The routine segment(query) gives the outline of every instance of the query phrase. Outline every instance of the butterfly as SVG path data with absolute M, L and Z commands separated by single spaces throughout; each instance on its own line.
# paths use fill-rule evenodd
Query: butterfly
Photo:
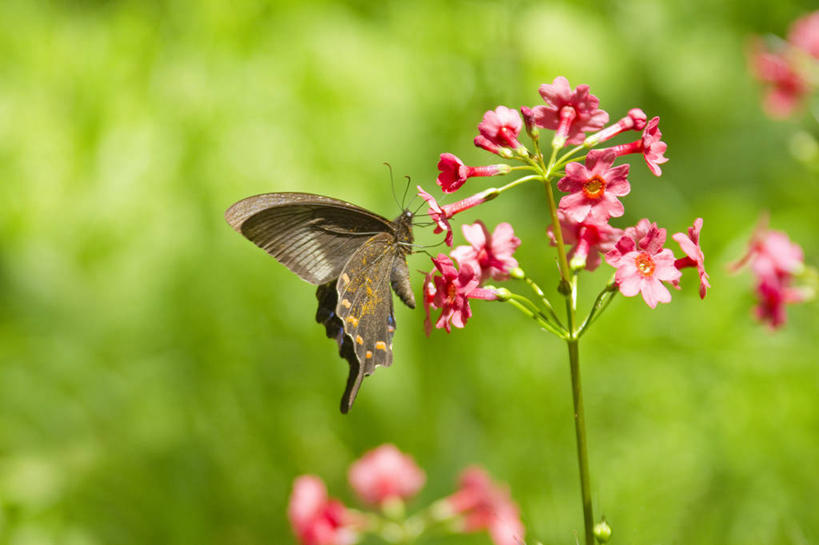
M 349 363 L 349 376 L 341 401 L 341 413 L 349 412 L 364 377 L 372 374 L 376 366 L 390 366 L 393 360 L 392 339 L 396 326 L 391 288 L 408 307 L 415 308 L 415 299 L 411 288 L 406 257 L 411 252 L 413 212 L 406 210 L 392 221 L 356 205 L 326 196 L 306 193 L 267 193 L 246 198 L 232 205 L 225 213 L 225 219 L 231 227 L 272 256 L 304 280 L 317 286 L 318 308 L 315 321 L 324 325 L 327 337 L 337 340 L 340 356 Z

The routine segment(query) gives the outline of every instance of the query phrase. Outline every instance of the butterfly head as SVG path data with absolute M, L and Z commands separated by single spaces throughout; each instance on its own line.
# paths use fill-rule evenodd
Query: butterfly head
M 405 209 L 393 222 L 393 226 L 395 230 L 396 238 L 400 246 L 406 249 L 408 254 L 410 250 L 410 246 L 414 239 L 412 233 L 412 221 L 414 217 L 414 213 L 410 209 Z

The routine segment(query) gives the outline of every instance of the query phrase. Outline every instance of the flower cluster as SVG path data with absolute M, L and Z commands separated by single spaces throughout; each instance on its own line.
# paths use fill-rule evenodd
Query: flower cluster
M 766 85 L 764 104 L 766 112 L 771 116 L 777 118 L 789 117 L 804 101 L 806 97 L 817 88 L 819 73 L 819 11 L 815 11 L 793 22 L 786 41 L 777 40 L 772 48 L 758 38 L 752 42 L 749 55 L 752 69 L 757 78 Z
M 453 533 L 487 531 L 495 545 L 517 545 L 523 542 L 525 530 L 520 520 L 518 509 L 506 489 L 494 483 L 485 471 L 476 467 L 469 468 L 462 473 L 456 493 L 434 503 L 421 513 L 403 521 L 405 502 L 414 497 L 425 484 L 426 476 L 410 456 L 403 453 L 393 445 L 385 444 L 370 451 L 350 466 L 348 477 L 351 486 L 361 501 L 368 506 L 379 508 L 385 519 L 346 507 L 341 502 L 329 498 L 324 484 L 319 477 L 308 475 L 298 477 L 294 482 L 288 509 L 288 517 L 298 541 L 304 545 L 350 545 L 360 542 L 366 534 L 375 534 L 391 541 L 409 541 L 434 527 L 441 526 Z
M 547 186 L 551 218 L 549 234 L 553 244 L 559 247 L 559 262 L 563 281 L 582 269 L 595 270 L 603 261 L 615 268 L 614 283 L 623 295 L 633 296 L 640 293 L 651 308 L 672 298 L 666 284 L 678 288 L 682 268 L 697 268 L 702 298 L 710 286 L 700 245 L 701 218 L 685 233 L 673 235 L 685 255 L 677 258 L 665 247 L 666 230 L 646 220 L 624 230 L 610 224 L 611 219 L 623 216 L 625 208 L 621 199 L 630 193 L 629 164 L 616 164 L 623 156 L 636 155 L 642 158 L 652 175 L 661 176 L 667 145 L 662 139 L 658 117 L 649 118 L 640 108 L 633 108 L 622 118 L 607 126 L 610 118 L 586 84 L 573 89 L 565 77 L 557 77 L 552 83 L 540 85 L 539 92 L 545 104 L 521 107 L 519 111 L 503 106 L 487 111 L 479 124 L 475 145 L 504 159 L 518 161 L 522 165 L 496 164 L 470 167 L 452 153 L 441 154 L 437 182 L 444 193 L 457 192 L 472 178 L 503 175 L 521 170 L 527 174 L 499 188 L 491 187 L 451 204 L 440 205 L 430 193 L 418 186 L 419 194 L 428 204 L 428 213 L 435 226 L 435 233 L 445 233 L 445 244 L 453 245 L 452 217 L 495 198 L 507 190 L 529 181 L 539 181 Z M 432 329 L 431 309 L 443 310 L 434 326 L 451 331 L 451 326 L 462 327 L 471 315 L 469 299 L 508 300 L 508 295 L 498 296 L 499 290 L 481 287 L 488 279 L 503 280 L 519 266 L 511 255 L 520 243 L 509 223 L 501 223 L 490 236 L 484 224 L 479 222 L 462 227 L 468 244 L 433 258 L 434 267 L 427 276 L 424 285 L 427 333 Z M 632 130 L 640 135 L 631 142 L 600 148 L 601 144 Z M 539 148 L 543 129 L 553 130 L 550 160 Z M 530 150 L 521 140 L 523 128 L 534 144 Z M 552 195 L 553 180 L 558 190 L 564 193 L 558 204 Z M 568 146 L 575 147 L 558 156 Z M 521 271 L 516 277 L 526 278 Z
M 731 266 L 734 271 L 748 264 L 755 279 L 755 290 L 758 301 L 755 311 L 756 317 L 774 329 L 783 325 L 786 320 L 785 304 L 804 302 L 813 297 L 815 289 L 808 284 L 815 271 L 805 266 L 802 248 L 790 240 L 786 233 L 767 229 L 767 220 L 762 220 L 755 230 L 751 238 L 747 252 L 739 261 Z M 800 279 L 802 284 L 796 284 Z

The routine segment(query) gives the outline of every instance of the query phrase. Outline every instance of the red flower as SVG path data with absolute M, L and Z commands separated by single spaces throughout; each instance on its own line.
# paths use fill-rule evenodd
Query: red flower
M 757 41 L 753 44 L 750 55 L 753 70 L 760 81 L 767 83 L 768 87 L 764 101 L 765 110 L 772 118 L 784 118 L 789 116 L 801 103 L 810 90 L 809 86 L 805 78 L 784 55 L 768 51 L 761 42 Z
M 357 535 L 352 528 L 352 520 L 345 507 L 339 502 L 328 498 L 326 487 L 319 477 L 308 475 L 297 478 L 294 482 L 293 491 L 290 497 L 288 509 L 288 517 L 297 539 L 304 545 L 349 545 L 357 541 Z
M 428 214 L 436 226 L 433 232 L 436 233 L 446 232 L 445 242 L 448 246 L 452 247 L 453 237 L 452 227 L 448 221 L 456 214 L 462 212 L 496 197 L 498 192 L 495 188 L 491 188 L 451 204 L 440 206 L 434 198 L 419 186 L 417 186 L 419 192 L 418 195 L 429 204 Z
M 787 286 L 785 281 L 778 281 L 773 278 L 768 278 L 762 280 L 757 286 L 758 303 L 754 310 L 756 317 L 763 322 L 767 322 L 771 329 L 776 329 L 782 326 L 786 321 L 786 312 L 785 307 L 786 303 L 794 303 L 803 301 L 804 297 L 800 292 Z
M 437 179 L 437 183 L 445 193 L 451 193 L 459 189 L 468 178 L 473 177 L 482 177 L 508 173 L 511 170 L 509 165 L 502 164 L 474 167 L 467 166 L 455 155 L 449 153 L 445 153 L 440 155 L 440 160 L 438 166 L 440 173 Z
M 641 139 L 633 142 L 599 150 L 595 150 L 596 153 L 602 153 L 610 150 L 614 152 L 617 157 L 628 154 L 635 153 L 642 153 L 649 169 L 655 176 L 660 176 L 662 172 L 659 165 L 668 161 L 664 154 L 667 149 L 667 144 L 661 141 L 662 134 L 658 127 L 659 117 L 654 116 L 645 126 Z
M 470 245 L 459 246 L 450 252 L 450 256 L 462 266 L 468 264 L 479 273 L 483 282 L 489 277 L 499 280 L 505 280 L 510 270 L 517 267 L 519 263 L 511 256 L 520 244 L 520 239 L 515 236 L 512 226 L 508 223 L 502 223 L 498 224 L 491 235 L 482 221 L 478 221 L 472 225 L 463 225 L 462 228 L 464 236 Z
M 621 293 L 628 297 L 641 293 L 644 300 L 651 308 L 655 308 L 658 302 L 669 303 L 672 296 L 662 282 L 676 283 L 682 274 L 674 265 L 675 260 L 671 250 L 663 248 L 666 238 L 666 231 L 645 219 L 639 222 L 637 226 L 626 229 L 625 234 L 606 255 L 606 262 L 616 268 L 615 280 Z
M 803 50 L 815 58 L 819 60 L 819 11 L 815 11 L 796 20 L 791 27 L 788 36 L 788 41 L 794 46 Z
M 418 467 L 410 456 L 404 454 L 391 444 L 385 444 L 366 453 L 349 468 L 348 478 L 351 486 L 362 500 L 368 504 L 379 505 L 392 499 L 406 500 L 412 497 L 423 487 L 426 478 L 424 472 Z
M 624 207 L 617 197 L 627 195 L 631 189 L 627 179 L 629 165 L 621 165 L 611 168 L 616 155 L 609 150 L 602 153 L 590 152 L 587 156 L 585 166 L 575 162 L 566 165 L 566 176 L 558 182 L 557 187 L 562 191 L 572 193 L 560 199 L 559 208 L 567 217 L 576 222 L 582 222 L 588 217 L 592 217 L 592 222 L 604 222 L 610 217 L 618 217 L 623 215 Z
M 580 223 L 572 220 L 559 210 L 558 214 L 565 244 L 573 246 L 568 254 L 574 269 L 584 267 L 590 271 L 594 270 L 602 263 L 601 255 L 606 253 L 614 247 L 615 242 L 623 236 L 623 230 L 610 226 L 606 221 L 600 222 L 590 217 Z M 556 240 L 551 226 L 549 226 L 549 236 L 554 246 Z
M 688 267 L 696 267 L 700 278 L 700 296 L 703 300 L 709 287 L 710 289 L 709 277 L 704 267 L 704 255 L 699 243 L 700 233 L 703 223 L 703 218 L 697 218 L 694 222 L 693 226 L 688 229 L 688 235 L 681 233 L 675 233 L 672 237 L 680 246 L 686 257 L 675 260 L 675 265 L 679 270 Z
M 576 89 L 572 90 L 567 79 L 559 75 L 551 84 L 541 84 L 539 91 L 547 106 L 539 105 L 533 108 L 536 125 L 547 129 L 557 130 L 555 137 L 558 141 L 562 138 L 563 143 L 559 147 L 568 144 L 575 145 L 583 143 L 586 131 L 596 131 L 604 127 L 610 118 L 606 112 L 598 108 L 599 102 L 598 98 L 590 94 L 588 85 L 579 85 Z
M 486 472 L 478 467 L 469 467 L 461 475 L 459 481 L 459 490 L 444 500 L 453 512 L 464 517 L 463 528 L 464 532 L 488 531 L 495 545 L 520 545 L 523 541 L 525 530 L 520 520 L 517 506 L 510 498 L 507 489 L 494 483 Z
M 461 265 L 460 271 L 456 269 L 450 258 L 444 254 L 440 254 L 432 260 L 440 276 L 434 275 L 424 283 L 424 291 L 425 310 L 427 310 L 426 320 L 430 320 L 429 309 L 441 309 L 442 311 L 435 325 L 438 329 L 443 328 L 450 333 L 452 325 L 461 329 L 472 314 L 468 299 L 496 300 L 497 296 L 494 291 L 488 289 L 480 288 L 480 277 L 474 269 L 468 264 Z
M 485 113 L 483 118 L 478 127 L 481 136 L 490 143 L 500 148 L 508 148 L 517 149 L 524 147 L 517 139 L 523 124 L 517 111 L 504 106 L 498 106 L 494 111 L 490 110 Z M 476 138 L 475 145 L 480 145 Z M 496 150 L 492 153 L 498 153 Z

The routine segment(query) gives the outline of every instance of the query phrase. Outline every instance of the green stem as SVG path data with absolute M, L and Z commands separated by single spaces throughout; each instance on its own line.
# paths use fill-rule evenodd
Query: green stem
M 532 174 L 534 175 L 525 176 L 517 179 L 501 187 L 496 190 L 498 194 L 499 194 L 520 184 L 532 180 L 543 180 L 543 177 L 539 174 Z
M 590 487 L 584 408 L 580 373 L 578 337 L 576 328 L 577 288 L 578 281 L 576 273 L 572 273 L 570 284 L 570 292 L 566 294 L 566 304 L 569 327 L 569 337 L 567 341 L 569 355 L 571 376 L 578 463 L 580 472 L 581 492 L 583 506 L 585 545 L 594 545 L 593 528 L 593 518 Z
M 587 328 L 591 325 L 608 306 L 613 298 L 618 293 L 615 287 L 615 278 L 613 274 L 611 278 L 603 290 L 598 295 L 588 315 L 580 326 L 577 331 L 577 338 L 581 337 L 585 332 Z
M 594 545 L 592 503 L 591 498 L 589 469 L 585 428 L 585 420 L 579 364 L 579 351 L 577 338 L 566 341 L 568 345 L 572 385 L 572 390 L 577 448 L 578 463 L 580 471 L 580 479 L 584 521 L 585 545 Z
M 562 328 L 565 328 L 562 322 L 556 314 L 550 302 L 546 296 L 544 291 L 529 277 L 524 274 L 523 279 L 526 284 L 540 297 L 541 301 L 544 305 L 552 319 Z
M 535 320 L 541 327 L 563 339 L 567 339 L 568 332 L 560 326 L 551 323 L 546 315 L 541 312 L 526 298 L 515 294 L 509 294 L 508 298 L 502 300 L 507 302 L 529 317 Z M 528 304 L 521 301 L 529 302 Z

